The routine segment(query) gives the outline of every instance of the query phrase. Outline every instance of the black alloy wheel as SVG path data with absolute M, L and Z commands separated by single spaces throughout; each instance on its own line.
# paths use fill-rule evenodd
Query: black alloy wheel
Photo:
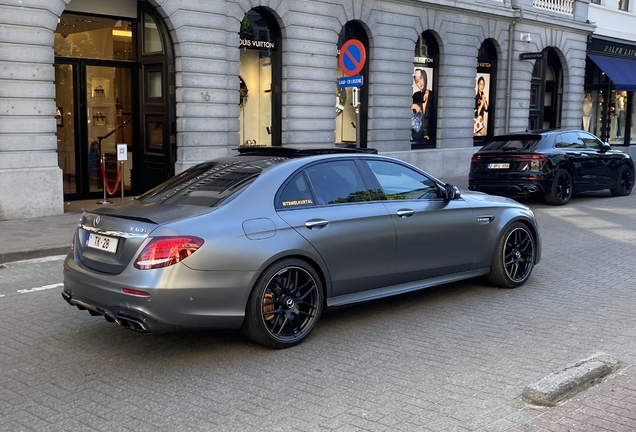
M 526 225 L 520 222 L 515 222 L 504 231 L 498 242 L 490 272 L 487 277 L 494 286 L 505 288 L 514 288 L 520 286 L 529 278 L 535 263 L 535 238 Z
M 572 196 L 573 192 L 573 184 L 571 175 L 566 169 L 559 169 L 556 173 L 552 187 L 549 193 L 545 195 L 545 199 L 548 204 L 555 205 L 564 205 L 568 203 Z
M 266 270 L 251 294 L 247 307 L 243 330 L 246 335 L 254 341 L 273 348 L 287 348 L 298 344 L 307 338 L 319 320 L 323 306 L 323 294 L 320 279 L 312 267 L 303 261 L 296 259 L 287 259 L 279 262 Z
M 632 168 L 626 164 L 624 164 L 619 169 L 615 188 L 610 189 L 611 194 L 614 196 L 625 196 L 630 195 L 634 185 L 634 172 Z

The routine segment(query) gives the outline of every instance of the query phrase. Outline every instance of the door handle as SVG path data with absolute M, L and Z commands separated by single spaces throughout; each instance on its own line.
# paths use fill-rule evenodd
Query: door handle
M 396 212 L 396 213 L 399 217 L 403 218 L 407 218 L 413 216 L 415 213 L 415 211 L 411 209 L 401 209 Z
M 311 229 L 319 229 L 323 228 L 329 224 L 329 221 L 322 219 L 312 219 L 305 222 L 305 224 L 306 228 Z

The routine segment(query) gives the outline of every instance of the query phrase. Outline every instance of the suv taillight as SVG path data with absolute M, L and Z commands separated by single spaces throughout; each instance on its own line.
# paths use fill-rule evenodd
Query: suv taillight
M 178 263 L 191 255 L 203 245 L 204 240 L 194 236 L 180 236 L 176 237 L 158 237 L 153 239 L 142 251 L 136 259 L 134 263 L 134 267 L 142 270 L 166 267 Z

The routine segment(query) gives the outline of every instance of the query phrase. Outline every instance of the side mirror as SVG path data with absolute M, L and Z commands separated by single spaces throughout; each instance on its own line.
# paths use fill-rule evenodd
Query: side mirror
M 611 146 L 610 145 L 608 142 L 603 142 L 602 148 L 601 150 L 603 153 L 608 151 L 611 150 Z
M 461 196 L 461 192 L 459 188 L 453 185 L 449 184 L 445 184 L 445 200 L 449 201 L 452 200 L 459 199 Z

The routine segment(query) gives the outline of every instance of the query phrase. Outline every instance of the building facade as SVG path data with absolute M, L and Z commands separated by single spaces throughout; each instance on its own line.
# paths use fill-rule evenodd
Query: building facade
M 636 15 L 633 1 L 625 0 L 616 1 L 596 0 L 589 5 L 589 19 L 597 28 L 589 40 L 582 113 L 583 128 L 597 135 L 612 145 L 626 152 L 636 155 L 636 113 L 633 108 L 636 89 L 636 33 L 632 30 L 636 24 Z
M 463 1 L 381 0 L 279 0 L 275 1 L 215 0 L 185 2 L 178 0 L 0 0 L 0 190 L 0 220 L 62 214 L 65 200 L 119 196 L 122 184 L 125 195 L 134 196 L 200 161 L 234 152 L 239 145 L 278 145 L 296 147 L 360 146 L 408 161 L 439 177 L 467 175 L 471 154 L 493 134 L 533 127 L 580 127 L 588 42 L 595 27 L 588 21 L 588 0 L 467 0 Z

